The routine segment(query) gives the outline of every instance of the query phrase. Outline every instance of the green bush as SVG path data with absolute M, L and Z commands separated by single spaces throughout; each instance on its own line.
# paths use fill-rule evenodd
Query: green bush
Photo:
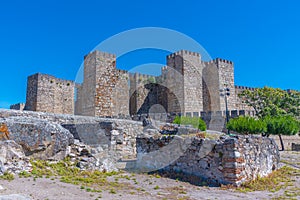
M 232 119 L 231 118 L 227 124 L 227 129 L 243 134 L 256 134 L 265 133 L 267 130 L 266 123 L 262 120 L 247 116 L 240 116 L 240 117 Z
M 299 121 L 294 118 L 295 117 L 289 116 L 285 116 L 269 117 L 265 117 L 264 120 L 266 124 L 267 128 L 267 133 L 270 134 L 277 135 L 281 134 L 284 135 L 293 135 L 299 132 L 300 127 L 299 126 Z
M 202 131 L 205 131 L 207 127 L 206 128 L 206 124 L 201 118 L 197 117 L 191 117 L 183 116 L 179 117 L 181 116 L 176 116 L 174 120 L 173 121 L 174 125 L 175 124 L 190 125 Z

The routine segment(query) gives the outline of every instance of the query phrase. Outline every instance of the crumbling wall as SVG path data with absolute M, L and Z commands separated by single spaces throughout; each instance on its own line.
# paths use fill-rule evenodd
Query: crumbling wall
M 154 170 L 158 163 L 163 163 L 168 164 L 159 170 L 170 172 L 168 173 L 182 173 L 192 175 L 202 179 L 213 185 L 228 184 L 239 185 L 244 182 L 257 178 L 258 176 L 262 177 L 268 175 L 274 170 L 278 168 L 279 158 L 279 153 L 278 148 L 273 139 L 254 136 L 248 136 L 226 137 L 220 140 L 213 140 L 197 138 L 181 138 L 177 136 L 171 136 L 173 137 L 151 138 L 137 138 L 137 151 L 140 162 L 145 164 L 141 167 L 144 169 L 148 167 Z M 174 146 L 173 150 L 165 153 L 163 149 L 167 150 L 170 145 Z M 155 157 L 149 157 L 151 153 L 156 151 L 158 152 Z M 168 163 L 164 162 L 170 158 L 174 161 Z M 176 140 L 175 144 L 171 144 Z

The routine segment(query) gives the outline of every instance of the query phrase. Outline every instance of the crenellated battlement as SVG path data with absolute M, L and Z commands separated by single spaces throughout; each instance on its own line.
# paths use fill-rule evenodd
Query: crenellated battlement
M 130 73 L 126 70 L 118 69 L 116 69 L 118 73 L 123 74 L 128 74 Z
M 242 90 L 249 90 L 253 91 L 257 88 L 244 86 L 239 86 L 235 85 L 235 89 Z
M 84 56 L 84 60 L 85 59 L 91 56 L 103 57 L 104 58 L 116 59 L 116 55 L 111 53 L 99 51 L 100 50 L 96 50 L 92 52 L 91 52 Z
M 199 57 L 200 60 L 200 53 L 190 51 L 186 50 L 181 50 L 179 51 L 178 51 L 167 56 L 168 59 L 174 57 L 178 55 L 180 56 L 189 55 Z
M 147 79 L 152 78 L 156 79 L 157 77 L 157 76 L 145 74 L 139 73 L 129 73 L 129 77 L 131 78 L 138 79 L 143 79 L 143 80 Z
M 232 64 L 234 63 L 231 61 L 219 58 L 217 58 L 212 61 L 214 62 L 219 63 L 223 63 Z

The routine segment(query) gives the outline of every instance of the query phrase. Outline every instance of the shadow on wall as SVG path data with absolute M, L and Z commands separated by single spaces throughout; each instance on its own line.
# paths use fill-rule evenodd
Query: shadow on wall
M 170 98 L 174 99 L 179 105 L 179 100 L 177 99 L 175 94 L 171 92 L 168 88 L 160 84 L 156 83 L 148 83 L 139 88 L 131 95 L 130 100 L 130 111 L 131 111 L 130 115 L 142 114 L 155 113 L 164 113 L 168 112 L 168 102 L 169 98 Z M 139 106 L 137 102 L 144 102 Z M 146 93 L 145 97 L 141 96 L 144 95 L 142 93 Z

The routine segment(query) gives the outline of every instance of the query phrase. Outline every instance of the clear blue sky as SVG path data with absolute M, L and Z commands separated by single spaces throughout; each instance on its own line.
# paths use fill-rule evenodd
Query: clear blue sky
M 0 89 L 0 107 L 7 107 L 10 103 L 25 102 L 27 76 L 39 72 L 50 74 L 62 78 L 74 80 L 78 69 L 83 61 L 83 56 L 89 52 L 102 41 L 115 34 L 129 29 L 141 27 L 162 27 L 172 29 L 183 33 L 193 38 L 202 45 L 213 58 L 218 57 L 234 61 L 235 67 L 235 79 L 237 85 L 260 87 L 266 85 L 285 89 L 290 88 L 300 90 L 300 61 L 300 1 L 294 0 L 279 1 L 257 0 L 248 1 L 244 0 L 205 0 L 168 1 L 158 0 L 102 1 L 98 0 L 74 1 L 64 0 L 34 1 L 13 0 L 0 2 L 0 64 L 1 68 Z M 129 66 L 144 62 L 140 56 L 135 60 L 128 60 L 124 65 Z M 166 60 L 164 56 L 153 56 L 152 60 L 148 58 L 147 62 L 159 62 Z

